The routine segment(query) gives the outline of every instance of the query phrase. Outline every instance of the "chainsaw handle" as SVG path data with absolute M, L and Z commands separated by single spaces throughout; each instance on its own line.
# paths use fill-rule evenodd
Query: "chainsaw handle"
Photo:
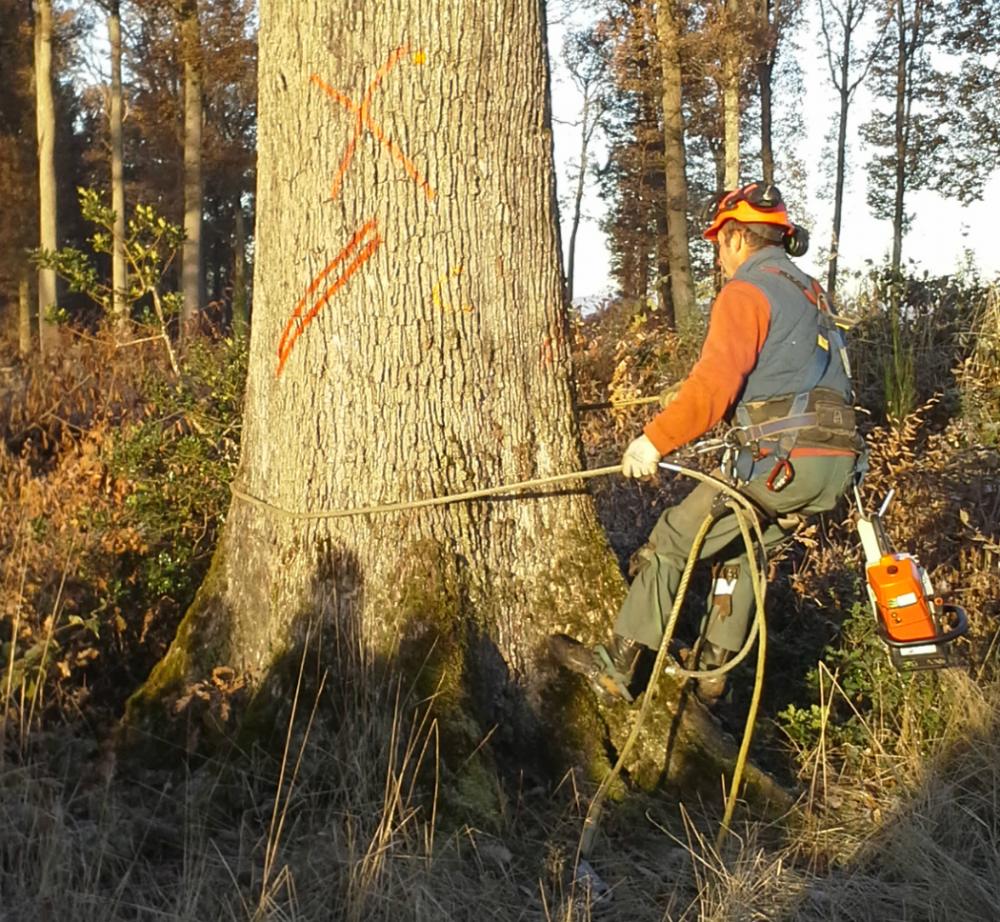
M 950 631 L 932 638 L 906 641 L 893 641 L 879 624 L 879 626 L 883 641 L 889 646 L 898 649 L 904 649 L 923 646 L 930 644 L 941 644 L 948 643 L 966 634 L 968 627 L 968 620 L 965 610 L 960 606 L 949 603 L 942 603 L 940 607 L 942 611 L 954 613 L 956 620 L 956 624 Z

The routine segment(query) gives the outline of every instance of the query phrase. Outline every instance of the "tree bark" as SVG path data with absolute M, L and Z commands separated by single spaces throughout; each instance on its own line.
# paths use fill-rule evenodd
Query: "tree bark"
M 202 176 L 202 125 L 203 113 L 200 35 L 200 23 L 196 0 L 190 0 L 181 7 L 180 31 L 184 68 L 184 166 L 183 175 L 185 240 L 182 247 L 181 264 L 183 303 L 181 322 L 182 338 L 190 332 L 204 301 L 204 276 L 202 244 L 203 183 Z
M 661 0 L 657 5 L 657 29 L 661 59 L 663 87 L 662 100 L 664 139 L 664 161 L 666 196 L 666 224 L 671 296 L 676 324 L 682 325 L 695 315 L 696 306 L 688 240 L 687 215 L 688 195 L 682 97 L 682 77 L 680 55 L 681 26 L 673 0 Z
M 126 230 L 123 161 L 123 104 L 122 81 L 122 49 L 120 7 L 120 0 L 112 0 L 108 17 L 108 29 L 111 58 L 111 89 L 109 111 L 111 157 L 111 202 L 115 217 L 112 245 L 112 322 L 117 332 L 123 334 L 127 332 L 128 318 L 127 276 L 125 257 L 125 236 Z
M 39 184 L 39 245 L 41 249 L 51 251 L 56 249 L 58 244 L 57 219 L 57 182 L 55 162 L 55 139 L 56 123 L 52 79 L 52 37 L 53 21 L 51 0 L 36 0 L 35 37 L 36 122 L 37 128 Z M 42 355 L 52 351 L 58 340 L 58 326 L 47 318 L 49 310 L 57 305 L 58 295 L 55 269 L 40 269 L 38 273 L 39 343 Z

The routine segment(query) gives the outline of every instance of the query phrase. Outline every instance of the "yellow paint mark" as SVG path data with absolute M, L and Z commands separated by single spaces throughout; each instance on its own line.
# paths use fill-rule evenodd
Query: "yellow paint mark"
M 422 65 L 426 63 L 427 57 L 426 52 L 422 50 L 418 50 L 412 54 L 412 63 L 415 65 Z
M 460 310 L 467 314 L 471 313 L 475 310 L 470 304 L 462 304 L 460 308 L 456 308 L 452 303 L 450 299 L 446 300 L 442 297 L 441 292 L 442 286 L 446 285 L 451 278 L 457 279 L 461 276 L 464 267 L 461 265 L 442 274 L 432 288 L 432 302 L 436 308 L 449 311 Z

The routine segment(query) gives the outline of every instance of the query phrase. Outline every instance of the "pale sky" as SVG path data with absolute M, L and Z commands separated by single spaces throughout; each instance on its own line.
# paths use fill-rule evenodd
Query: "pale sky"
M 932 275 L 951 274 L 963 261 L 964 249 L 969 248 L 982 275 L 987 279 L 1000 278 L 1000 247 L 996 242 L 995 220 L 1000 211 L 1000 166 L 987 185 L 983 200 L 965 207 L 931 192 L 909 192 L 905 203 L 914 220 L 903 242 L 903 259 Z M 891 222 L 875 220 L 869 213 L 866 200 L 868 155 L 857 136 L 857 128 L 867 119 L 870 103 L 866 94 L 859 93 L 849 118 L 849 141 L 848 182 L 845 197 L 840 268 L 844 270 L 864 270 L 866 258 L 880 264 L 891 249 Z M 824 182 L 819 165 L 825 136 L 837 113 L 824 57 L 817 56 L 815 45 L 803 40 L 805 50 L 798 55 L 806 95 L 800 110 L 807 115 L 802 157 L 814 189 Z M 604 207 L 591 186 L 583 209 L 590 218 L 581 224 L 577 239 L 575 298 L 585 298 L 610 292 L 613 286 L 610 279 L 606 243 L 596 223 Z M 809 205 L 810 215 L 791 214 L 792 219 L 813 226 L 811 251 L 799 261 L 804 270 L 822 278 L 826 269 L 816 261 L 821 247 L 828 245 L 832 218 L 832 204 L 815 195 Z M 570 123 L 579 117 L 579 101 L 569 79 L 559 73 L 563 31 L 554 25 L 548 33 L 553 60 L 553 117 Z M 556 122 L 554 129 L 556 163 L 560 197 L 568 192 L 567 161 L 578 156 L 579 136 L 577 128 Z M 568 212 L 564 216 L 563 244 L 565 249 L 568 233 Z M 776 105 L 775 118 L 781 118 L 780 102 Z M 755 178 L 744 174 L 745 181 Z M 603 150 L 597 157 L 603 162 Z

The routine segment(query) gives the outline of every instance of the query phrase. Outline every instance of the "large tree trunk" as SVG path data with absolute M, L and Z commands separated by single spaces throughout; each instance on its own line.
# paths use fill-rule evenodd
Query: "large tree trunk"
M 618 577 L 587 497 L 577 489 L 529 498 L 338 518 L 308 518 L 310 514 L 434 496 L 580 469 L 557 237 L 540 9 L 528 1 L 427 8 L 404 2 L 366 3 L 357 17 L 344 17 L 334 3 L 320 3 L 306 12 L 290 0 L 262 3 L 255 300 L 239 489 L 271 505 L 235 499 L 212 570 L 170 654 L 150 681 L 153 692 L 225 664 L 257 686 L 311 621 L 331 632 L 347 626 L 388 657 L 403 643 L 438 636 L 440 648 L 475 644 L 480 682 L 521 687 L 528 703 L 549 629 L 590 620 L 595 636 L 611 621 Z
M 126 230 L 123 162 L 123 109 L 122 78 L 122 52 L 120 2 L 113 0 L 109 8 L 108 28 L 111 57 L 111 90 L 109 110 L 111 161 L 111 201 L 115 217 L 112 246 L 112 321 L 117 331 L 124 333 L 128 325 L 127 277 L 125 258 L 125 234 Z
M 681 34 L 681 24 L 674 6 L 674 0 L 660 0 L 657 6 L 657 29 L 662 66 L 663 91 L 662 96 L 666 198 L 666 225 L 670 275 L 671 296 L 677 324 L 682 325 L 694 315 L 696 306 L 688 242 L 687 213 L 688 195 L 682 100 L 682 78 L 679 47 Z
M 183 336 L 191 330 L 196 316 L 204 301 L 204 276 L 202 246 L 203 183 L 202 176 L 202 124 L 203 114 L 200 36 L 200 24 L 196 0 L 189 0 L 181 6 L 180 32 L 184 67 L 184 166 L 183 175 L 185 240 L 182 249 L 182 283 L 183 302 L 181 331 Z
M 37 0 L 35 20 L 35 67 L 39 186 L 39 245 L 42 250 L 54 251 L 58 245 L 57 222 L 57 183 L 55 161 L 55 139 L 56 123 L 52 79 L 52 31 L 53 25 L 51 0 Z M 39 344 L 42 354 L 52 351 L 58 339 L 58 327 L 47 318 L 49 310 L 57 305 L 58 296 L 55 269 L 45 268 L 38 271 Z
M 306 636 L 335 684 L 355 682 L 345 663 L 359 646 L 417 677 L 409 684 L 434 703 L 442 722 L 444 762 L 468 771 L 484 756 L 483 737 L 517 748 L 522 757 L 552 762 L 587 749 L 593 770 L 607 766 L 601 723 L 575 678 L 560 675 L 547 660 L 546 639 L 552 630 L 567 630 L 592 640 L 605 636 L 624 586 L 584 490 L 557 487 L 522 496 L 405 510 L 361 509 L 579 470 L 581 462 L 573 405 L 556 221 L 541 7 L 530 0 L 428 6 L 399 0 L 362 1 L 351 17 L 329 0 L 304 8 L 292 0 L 266 0 L 261 4 L 259 153 L 254 318 L 238 486 L 212 567 L 169 652 L 128 707 L 127 727 L 169 737 L 169 714 L 184 710 L 198 684 L 254 689 L 257 704 L 288 699 L 270 692 L 294 669 Z

